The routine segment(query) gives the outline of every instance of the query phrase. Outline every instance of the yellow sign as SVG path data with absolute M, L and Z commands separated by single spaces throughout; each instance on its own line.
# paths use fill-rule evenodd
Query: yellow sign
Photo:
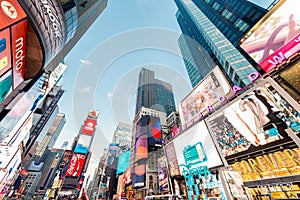
M 300 148 L 293 149 L 285 149 L 285 150 L 267 154 L 265 155 L 259 156 L 253 159 L 249 159 L 234 163 L 232 166 L 234 170 L 239 172 L 242 177 L 244 181 L 248 181 L 255 180 L 263 178 L 267 178 L 287 176 L 296 174 L 300 174 Z

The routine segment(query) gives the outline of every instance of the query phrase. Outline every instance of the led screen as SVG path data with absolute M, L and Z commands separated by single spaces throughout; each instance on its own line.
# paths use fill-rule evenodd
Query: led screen
M 7 96 L 7 95 L 11 93 L 12 89 L 12 74 L 10 69 L 9 71 L 4 74 L 0 77 L 0 104 Z M 2 62 L 1 60 L 0 62 Z
M 160 118 L 156 117 L 150 116 L 149 129 L 149 136 L 148 141 L 149 147 L 152 146 L 161 146 L 162 144 L 162 134 L 161 129 Z
M 92 136 L 86 135 L 84 135 L 80 134 L 79 139 L 78 138 L 76 149 L 78 145 L 78 148 L 85 147 L 87 149 L 89 149 L 92 141 Z
M 129 166 L 130 162 L 130 151 L 128 151 L 124 153 L 119 156 L 118 161 L 117 172 L 115 173 L 119 174 L 124 173 Z
M 0 32 L 0 77 L 9 69 L 11 68 L 11 51 L 10 34 L 10 30 L 11 29 L 7 28 L 1 31 Z M 1 93 L 3 93 L 2 91 Z
M 300 129 L 299 114 L 285 99 L 275 88 L 276 82 L 275 84 L 270 78 L 269 81 L 262 82 L 260 85 L 246 91 L 236 100 L 229 104 L 221 110 L 208 117 L 207 121 L 212 132 L 225 157 L 231 155 L 247 150 L 252 152 L 256 150 L 257 147 L 283 139 L 288 140 L 288 134 L 286 130 L 287 129 L 293 130 L 294 132 L 298 133 Z
M 134 167 L 134 172 L 132 176 L 133 176 L 132 179 L 132 184 L 133 188 L 135 188 L 144 187 L 145 185 L 146 166 L 145 164 L 140 164 L 135 166 Z
M 149 130 L 150 116 L 146 115 L 147 116 L 142 116 L 138 122 L 137 121 L 136 130 L 136 139 L 143 135 L 147 135 L 148 137 Z
M 187 127 L 191 125 L 195 122 L 198 121 L 201 115 L 205 115 L 207 112 L 207 107 L 210 106 L 216 107 L 216 106 L 220 105 L 222 97 L 228 97 L 232 95 L 232 91 L 231 87 L 222 73 L 218 66 L 212 70 L 212 72 L 205 77 L 204 80 L 199 83 L 194 89 L 185 99 L 180 102 L 178 107 L 181 121 L 183 127 Z
M 87 154 L 89 150 L 87 150 L 89 149 L 81 144 L 77 144 L 74 150 L 74 153 Z
M 87 118 L 85 121 L 84 126 L 83 124 L 82 132 L 80 133 L 84 134 L 93 136 L 92 135 L 94 134 L 97 122 L 96 120 L 91 119 Z
M 174 146 L 173 142 L 168 143 L 165 147 L 166 155 L 168 159 L 167 159 L 169 167 L 170 175 L 172 177 L 181 175 L 180 174 L 179 167 Z
M 209 168 L 220 166 L 223 164 L 215 146 L 207 128 L 203 120 L 190 128 L 183 132 L 177 137 L 173 141 L 178 162 L 179 166 L 183 165 L 190 169 L 196 168 L 200 166 L 206 166 Z
M 119 148 L 119 144 L 111 143 L 109 146 L 109 154 L 111 155 L 115 155 L 117 152 Z
M 80 176 L 82 171 L 85 164 L 86 156 L 81 154 L 78 154 L 74 153 L 69 163 L 68 167 L 66 171 L 66 176 L 78 177 Z
M 64 153 L 63 157 L 60 163 L 59 168 L 63 168 L 68 165 L 69 162 L 72 156 L 72 152 L 68 150 L 67 149 Z
M 167 174 L 168 172 L 166 158 L 164 155 L 163 157 L 159 158 L 158 161 L 158 171 L 159 187 L 160 191 L 167 191 L 168 189 L 168 174 Z
M 26 17 L 26 15 L 22 8 L 19 4 L 17 0 L 4 0 L 6 1 L 1 1 L 0 10 L 0 30 L 13 24 L 22 19 Z
M 249 37 L 240 45 L 263 69 L 267 72 L 281 63 L 300 50 L 299 38 L 300 36 L 299 28 L 300 16 L 300 10 L 298 6 L 294 6 L 300 3 L 296 0 L 282 0 L 272 9 L 268 15 L 261 20 L 255 28 L 248 33 Z
M 139 160 L 143 160 L 147 158 L 148 158 L 148 139 L 147 135 L 142 135 L 144 136 L 140 136 L 136 141 L 135 146 L 135 162 L 138 162 Z

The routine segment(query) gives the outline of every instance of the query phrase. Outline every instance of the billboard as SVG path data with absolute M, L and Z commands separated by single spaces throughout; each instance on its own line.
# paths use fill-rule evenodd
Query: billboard
M 66 171 L 66 176 L 78 177 L 80 176 L 84 166 L 85 165 L 86 155 L 85 155 L 74 153 L 69 163 L 68 167 Z
M 149 136 L 148 141 L 149 147 L 160 146 L 162 145 L 162 136 L 161 127 L 160 118 L 156 117 L 150 116 L 149 129 Z
M 87 147 L 86 147 L 81 144 L 77 144 L 74 150 L 74 153 L 87 154 L 88 154 L 88 150 L 89 151 Z
M 181 175 L 180 174 L 180 172 L 178 163 L 176 155 L 175 148 L 173 142 L 171 142 L 166 145 L 165 146 L 165 152 L 168 159 L 166 160 L 168 161 L 170 176 L 172 177 Z
M 252 158 L 241 160 L 232 164 L 232 168 L 239 173 L 243 180 L 244 181 L 250 181 L 257 180 L 268 179 L 276 177 L 284 177 L 296 175 L 300 175 L 299 163 L 300 165 L 300 148 L 296 148 L 292 149 L 285 149 L 266 154 L 262 156 L 259 156 Z
M 91 110 L 88 114 L 88 117 L 92 119 L 96 119 L 95 120 L 98 118 L 99 114 L 99 112 L 95 110 Z
M 72 151 L 68 150 L 65 150 L 64 154 L 60 163 L 59 168 L 63 168 L 67 166 L 68 165 L 70 160 L 71 160 L 72 155 Z
M 143 135 L 147 135 L 148 137 L 149 128 L 150 120 L 150 116 L 146 115 L 144 116 L 142 116 L 139 120 L 136 125 L 136 133 L 135 137 L 136 139 Z
M 81 134 L 84 134 L 92 136 L 94 134 L 95 130 L 96 129 L 97 121 L 92 119 L 86 118 L 86 119 L 83 126 L 82 131 L 81 129 Z
M 159 191 L 168 191 L 168 174 L 167 161 L 165 156 L 162 157 L 157 160 L 158 162 L 158 171 L 159 187 Z
M 134 169 L 134 171 L 132 177 L 132 184 L 133 188 L 135 188 L 144 187 L 145 185 L 146 169 L 146 165 L 144 164 L 135 164 Z
M 77 142 L 77 145 L 81 145 L 81 146 L 86 148 L 89 149 L 92 141 L 92 136 L 87 135 L 83 135 L 81 133 Z
M 3 29 L 5 30 L 0 31 L 0 77 L 6 72 L 10 69 L 11 69 L 11 51 L 10 34 L 10 28 Z
M 299 29 L 300 13 L 300 9 L 296 6 L 298 2 L 297 0 L 281 0 L 274 8 L 270 10 L 268 14 L 261 20 L 258 23 L 246 36 L 250 36 L 242 40 L 241 46 L 261 67 L 264 71 L 268 72 L 269 71 L 296 53 L 300 50 L 300 45 L 299 41 L 300 34 Z
M 215 146 L 207 128 L 203 120 L 185 131 L 178 136 L 173 141 L 178 162 L 178 166 L 186 166 L 189 170 L 203 166 L 207 166 L 209 168 L 215 167 L 223 165 L 223 164 Z
M 118 164 L 116 174 L 119 174 L 124 173 L 129 166 L 130 162 L 130 152 L 132 151 L 128 150 L 130 151 L 127 151 L 119 156 L 118 160 Z
M 1 76 L 0 77 L 0 103 L 11 93 L 12 89 L 12 74 L 10 69 L 8 72 L 7 72 Z M 0 66 L 1 68 L 1 63 L 5 62 L 6 64 L 6 60 L 5 61 L 1 60 L 0 61 Z M 7 58 L 3 58 L 5 59 Z
M 22 8 L 19 4 L 17 0 L 2 0 L 0 3 L 1 3 L 0 8 L 0 30 L 13 24 L 17 22 L 26 17 L 26 15 Z
M 144 136 L 140 136 L 136 141 L 135 146 L 135 162 L 137 162 L 141 160 L 147 159 L 148 157 L 148 135 L 142 135 Z
M 108 151 L 110 155 L 115 155 L 119 149 L 119 144 L 114 143 L 110 143 L 109 147 L 109 151 Z
M 246 91 L 235 100 L 213 114 L 206 119 L 211 131 L 221 150 L 225 157 L 244 151 L 251 152 L 261 149 L 264 145 L 275 142 L 282 139 L 289 140 L 287 129 L 289 129 L 298 134 L 300 130 L 300 121 L 298 111 L 289 103 L 293 100 L 286 93 L 284 94 L 280 90 L 278 85 L 270 78 L 269 78 Z M 285 100 L 289 98 L 289 102 Z
M 208 109 L 209 106 L 215 107 L 220 105 L 224 99 L 224 97 L 228 97 L 233 95 L 232 89 L 219 67 L 215 67 L 194 89 L 188 96 L 179 103 L 178 107 L 180 118 L 183 128 L 187 128 L 187 127 L 192 125 L 209 112 Z
M 11 27 L 12 42 L 12 46 L 13 70 L 13 89 L 17 88 L 24 80 L 25 73 L 26 59 L 26 48 L 27 40 L 26 36 L 27 24 L 27 19 L 26 19 Z

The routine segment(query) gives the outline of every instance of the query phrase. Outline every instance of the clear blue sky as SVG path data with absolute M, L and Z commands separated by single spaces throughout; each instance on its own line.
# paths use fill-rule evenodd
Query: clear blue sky
M 60 147 L 64 141 L 69 141 L 69 146 L 87 115 L 89 110 L 95 108 L 100 114 L 96 133 L 92 147 L 93 156 L 91 165 L 95 165 L 102 153 L 103 149 L 107 147 L 112 138 L 113 131 L 119 122 L 131 123 L 133 119 L 137 85 L 138 81 L 138 74 L 142 66 L 155 71 L 156 78 L 172 83 L 177 103 L 187 95 L 191 88 L 177 44 L 180 31 L 175 16 L 176 10 L 176 6 L 173 0 L 110 0 L 107 7 L 102 14 L 69 54 L 65 59 L 66 64 L 68 67 L 63 76 L 63 87 L 66 91 L 59 104 L 60 112 L 65 113 L 67 121 L 55 146 Z

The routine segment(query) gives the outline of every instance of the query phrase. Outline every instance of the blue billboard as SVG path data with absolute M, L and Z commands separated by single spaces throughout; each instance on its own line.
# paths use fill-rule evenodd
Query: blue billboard
M 119 174 L 124 173 L 128 167 L 130 163 L 130 150 L 120 155 L 118 161 L 117 172 L 115 173 Z

